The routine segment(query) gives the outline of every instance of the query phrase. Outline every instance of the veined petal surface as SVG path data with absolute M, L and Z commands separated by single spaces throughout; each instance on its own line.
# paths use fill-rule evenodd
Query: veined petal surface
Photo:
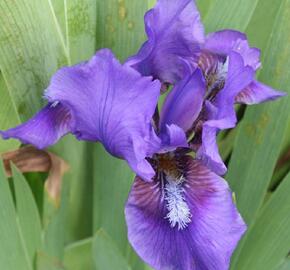
M 227 183 L 217 175 L 213 173 L 198 161 L 194 160 L 190 157 L 184 157 L 184 175 L 185 181 L 183 186 L 184 196 L 184 200 L 190 209 L 191 215 L 191 221 L 185 228 L 181 229 L 176 226 L 172 227 L 167 218 L 166 195 L 163 188 L 164 184 L 157 178 L 152 182 L 148 183 L 137 177 L 136 178 L 129 196 L 125 211 L 128 230 L 128 236 L 131 244 L 142 259 L 157 270 L 228 270 L 231 255 L 237 244 L 240 238 L 246 230 L 246 226 L 238 212 L 232 199 L 232 195 Z

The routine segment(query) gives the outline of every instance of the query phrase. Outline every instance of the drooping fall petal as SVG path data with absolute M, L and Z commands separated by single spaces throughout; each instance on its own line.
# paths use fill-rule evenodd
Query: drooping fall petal
M 151 139 L 152 132 L 151 121 L 158 99 L 161 87 L 159 81 L 152 81 L 152 77 L 143 77 L 131 67 L 120 64 L 108 49 L 98 51 L 89 61 L 75 66 L 62 68 L 53 76 L 50 84 L 45 93 L 46 97 L 51 105 L 46 107 L 32 119 L 25 124 L 2 133 L 4 138 L 13 137 L 20 139 L 25 143 L 30 143 L 42 148 L 55 143 L 60 136 L 70 131 L 79 139 L 93 141 L 100 141 L 112 155 L 126 159 L 133 170 L 145 179 L 151 179 L 154 175 L 154 171 L 145 158 L 148 154 L 147 144 Z M 64 123 L 63 118 L 67 119 L 69 114 L 71 120 Z M 58 110 L 65 110 L 65 114 Z
M 169 189 L 167 185 L 167 179 L 161 179 L 157 178 L 152 182 L 148 183 L 137 177 L 136 178 L 128 199 L 125 212 L 128 229 L 128 235 L 130 242 L 141 258 L 155 269 L 160 270 L 174 269 L 183 270 L 198 270 L 202 269 L 215 270 L 228 270 L 231 255 L 243 233 L 245 232 L 246 226 L 238 212 L 232 198 L 227 182 L 202 165 L 200 161 L 194 160 L 190 157 L 184 157 L 184 181 L 182 189 L 184 202 L 187 204 L 190 210 L 190 222 L 184 227 L 172 226 L 168 219 L 167 193 Z
M 26 144 L 32 144 L 41 149 L 49 146 L 55 143 L 64 135 L 71 131 L 72 118 L 69 109 L 60 103 L 54 104 L 55 103 L 50 103 L 40 111 L 32 118 L 26 122 L 14 128 L 9 129 L 5 131 L 0 131 L 3 139 L 15 138 Z

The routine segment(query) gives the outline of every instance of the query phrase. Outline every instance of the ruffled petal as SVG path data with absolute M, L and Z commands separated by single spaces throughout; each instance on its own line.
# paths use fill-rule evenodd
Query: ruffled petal
M 259 68 L 261 67 L 260 56 L 261 52 L 260 49 L 250 47 L 247 40 L 239 40 L 235 45 L 233 49 L 234 51 L 239 53 L 243 58 L 245 65 L 252 67 L 255 71 Z
M 272 89 L 272 88 L 257 81 L 253 81 L 252 83 L 238 94 L 235 99 L 236 103 L 249 104 L 247 105 L 254 104 L 255 104 L 268 101 L 270 100 L 274 100 L 278 98 L 286 95 L 285 93 Z
M 145 16 L 145 26 L 148 39 L 143 45 L 137 54 L 131 57 L 127 60 L 127 64 L 132 66 L 138 70 L 141 74 L 146 76 L 150 75 L 160 80 L 165 83 L 174 83 L 183 78 L 188 71 L 188 69 L 192 70 L 196 67 L 201 45 L 204 41 L 204 30 L 200 19 L 200 15 L 193 0 L 183 0 L 177 1 L 159 0 L 154 8 L 147 12 Z
M 154 171 L 146 160 L 148 149 L 148 143 L 151 139 L 152 129 L 150 122 L 156 107 L 160 91 L 160 82 L 156 81 L 152 81 L 152 77 L 143 77 L 135 70 L 128 66 L 122 66 L 115 58 L 109 50 L 105 49 L 98 52 L 90 61 L 71 67 L 66 67 L 59 70 L 53 77 L 45 95 L 50 102 L 58 101 L 67 106 L 70 110 L 74 120 L 74 124 L 71 128 L 73 133 L 78 139 L 94 141 L 100 141 L 105 147 L 108 152 L 115 156 L 126 159 L 133 170 L 139 175 L 148 180 L 154 176 Z
M 229 58 L 229 68 L 224 88 L 220 91 L 213 102 L 214 103 L 206 102 L 206 117 L 207 121 L 204 122 L 202 129 L 202 144 L 197 152 L 197 158 L 202 160 L 205 165 L 206 165 L 217 174 L 222 175 L 226 173 L 226 167 L 219 154 L 216 138 L 218 132 L 224 129 L 233 128 L 237 122 L 234 106 L 236 96 L 254 80 L 254 71 L 250 66 L 245 66 L 242 58 L 237 52 L 231 52 Z
M 70 112 L 67 108 L 60 103 L 50 103 L 40 111 L 32 118 L 28 121 L 14 128 L 12 128 L 6 131 L 0 131 L 3 139 L 15 138 L 26 144 L 32 144 L 41 149 L 49 146 L 55 143 L 64 135 L 69 132 L 72 124 L 72 120 Z
M 246 35 L 238 31 L 232 30 L 223 30 L 216 32 L 212 33 L 207 36 L 205 44 L 205 49 L 217 54 L 225 55 L 229 55 L 232 50 L 240 54 L 243 58 L 245 65 L 250 65 L 255 71 L 261 66 L 260 59 L 260 50 L 256 48 L 251 48 L 248 43 Z
M 189 157 L 185 157 L 183 162 L 185 182 L 183 183 L 184 201 L 189 207 L 191 215 L 191 220 L 185 228 L 172 227 L 167 217 L 166 195 L 164 192 L 162 181 L 155 179 L 155 182 L 147 183 L 136 177 L 126 205 L 125 213 L 128 229 L 128 235 L 130 243 L 142 259 L 157 270 L 166 270 L 170 269 L 187 270 L 198 270 L 202 269 L 213 270 L 225 270 L 229 268 L 230 258 L 240 238 L 246 230 L 246 226 L 238 212 L 233 202 L 231 192 L 226 181 L 210 171 L 198 161 L 194 160 Z
M 175 86 L 168 95 L 166 99 L 162 108 L 160 119 L 160 129 L 161 131 L 165 129 L 166 125 L 170 124 L 174 124 L 180 127 L 185 131 L 191 128 L 192 125 L 201 111 L 204 97 L 205 93 L 205 82 L 201 71 L 198 68 L 193 74 L 183 79 L 178 83 Z
M 222 30 L 220 31 L 214 32 L 207 35 L 205 43 L 204 48 L 205 49 L 214 53 L 220 54 L 223 55 L 227 55 L 232 51 L 238 40 L 246 40 L 247 38 L 245 34 L 238 31 L 232 30 Z
M 227 76 L 224 87 L 217 95 L 213 103 L 217 107 L 217 111 L 216 118 L 219 119 L 225 118 L 229 118 L 235 119 L 236 117 L 235 115 L 234 104 L 236 96 L 244 89 L 251 84 L 252 81 L 254 80 L 255 72 L 251 67 L 245 65 L 244 61 L 241 55 L 235 52 L 231 52 L 229 56 L 229 63 Z

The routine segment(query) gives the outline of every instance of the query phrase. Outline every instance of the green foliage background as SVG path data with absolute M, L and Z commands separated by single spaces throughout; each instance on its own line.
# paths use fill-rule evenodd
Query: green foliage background
M 150 270 L 135 254 L 128 243 L 123 209 L 134 175 L 123 161 L 110 157 L 100 145 L 76 141 L 73 137 L 67 136 L 50 150 L 70 163 L 70 171 L 64 176 L 60 205 L 52 200 L 44 187 L 43 176 L 36 174 L 23 175 L 13 168 L 13 181 L 7 182 L 2 167 L 0 169 L 0 269 L 11 270 L 64 270 L 116 270 Z M 144 12 L 154 5 L 155 0 L 0 0 L 0 129 L 11 127 L 30 118 L 43 105 L 42 92 L 46 88 L 53 73 L 63 65 L 70 65 L 90 58 L 98 48 L 109 47 L 122 60 L 135 52 L 145 39 L 143 19 Z M 290 148 L 290 98 L 286 97 L 280 101 L 247 108 L 237 128 L 220 136 L 220 144 L 223 157 L 229 161 L 229 170 L 226 177 L 235 193 L 238 207 L 249 226 L 248 231 L 232 258 L 232 270 L 290 270 L 290 260 L 288 256 L 290 249 L 290 187 L 289 162 L 275 169 L 276 161 Z M 225 27 L 247 32 L 251 44 L 262 49 L 262 69 L 258 76 L 261 81 L 286 92 L 290 93 L 290 0 L 199 0 L 198 4 L 208 33 Z M 0 141 L 0 153 L 20 147 L 18 141 Z

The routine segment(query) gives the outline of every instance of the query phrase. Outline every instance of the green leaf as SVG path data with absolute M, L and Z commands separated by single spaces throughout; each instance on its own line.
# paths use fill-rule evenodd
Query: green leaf
M 236 193 L 237 197 L 238 206 L 241 211 L 243 216 L 248 224 L 252 222 L 263 200 L 283 141 L 283 137 L 287 129 L 287 125 L 285 125 L 289 120 L 288 112 L 290 108 L 289 97 L 283 97 L 281 100 L 257 106 L 252 106 L 247 108 L 244 118 L 238 130 L 233 153 L 229 167 L 229 171 L 227 177 L 233 189 Z M 290 28 L 290 21 L 285 10 L 287 10 L 285 4 L 280 11 L 277 23 L 275 27 L 276 30 L 266 53 L 267 56 L 264 62 L 264 67 L 259 78 L 263 82 L 279 89 L 286 89 L 290 82 L 289 77 L 290 73 L 287 68 L 290 63 L 289 59 L 290 53 L 287 43 L 287 34 Z M 273 136 L 273 130 L 275 130 L 275 136 Z
M 288 256 L 287 258 L 283 260 L 283 262 L 274 270 L 289 270 L 290 268 L 290 259 Z
M 277 18 L 280 7 L 286 1 L 282 0 L 278 0 L 274 1 L 270 0 L 259 0 L 254 11 L 247 27 L 246 32 L 251 44 L 257 47 L 261 50 L 263 56 L 268 57 L 265 53 L 270 38 L 273 31 L 278 31 L 275 27 L 275 21 Z
M 40 1 L 36 0 L 18 1 L 3 0 L 0 4 L 0 69 L 16 108 L 22 120 L 26 119 L 36 112 L 40 108 L 42 99 L 41 98 L 43 91 L 47 85 L 51 76 L 59 66 L 69 62 L 68 53 L 65 42 L 55 16 L 50 0 Z
M 1 113 L 0 122 L 0 130 L 4 130 L 12 127 L 20 123 L 19 115 L 18 114 L 16 110 L 15 105 L 11 97 L 2 75 L 0 72 L 0 93 L 1 97 L 0 102 Z M 1 139 L 0 142 L 0 153 L 1 153 L 18 148 L 20 144 L 19 142 L 15 140 L 11 140 L 7 141 Z
M 71 57 L 71 61 L 73 64 L 81 61 L 89 59 L 95 52 L 96 48 L 96 25 L 97 21 L 96 12 L 97 9 L 95 0 L 72 0 L 68 1 L 64 0 L 67 2 L 67 12 L 68 44 L 69 52 Z
M 45 188 L 44 195 L 44 222 L 44 241 L 43 252 L 47 256 L 52 258 L 56 261 L 61 261 L 63 257 L 64 252 L 65 240 L 66 224 L 67 218 L 67 211 L 69 203 L 69 192 L 69 182 L 64 180 L 62 184 L 61 198 L 60 205 L 56 204 L 56 203 L 50 196 Z
M 97 0 L 97 32 L 96 36 L 97 40 L 97 48 L 102 48 L 107 47 L 112 49 L 116 54 L 119 59 L 124 60 L 130 55 L 136 53 L 145 38 L 144 33 L 144 28 L 143 17 L 145 12 L 148 8 L 148 1 L 112 0 L 102 1 L 104 0 Z
M 64 176 L 64 181 L 67 182 L 69 191 L 69 198 L 67 210 L 65 237 L 65 243 L 71 243 L 92 236 L 92 215 L 93 179 L 93 162 L 96 157 L 93 156 L 93 144 L 77 141 L 75 137 L 70 135 L 62 139 L 57 145 L 53 147 L 53 151 L 65 160 L 69 164 L 70 168 L 68 172 Z
M 227 177 L 233 190 L 236 194 L 238 207 L 247 224 L 251 225 L 254 221 L 259 209 L 264 201 L 274 168 L 283 143 L 283 137 L 287 135 L 287 124 L 290 120 L 288 113 L 290 107 L 289 96 L 281 98 L 281 100 L 256 106 L 248 107 L 241 123 L 237 131 L 236 139 Z M 290 74 L 288 67 L 290 63 L 289 59 L 290 53 L 288 46 L 288 33 L 290 30 L 290 22 L 288 14 L 289 10 L 289 1 L 285 0 L 279 10 L 276 19 L 273 33 L 268 33 L 271 35 L 267 49 L 264 54 L 266 56 L 263 62 L 264 67 L 260 73 L 259 80 L 277 89 L 283 89 L 287 91 L 288 86 L 290 82 L 289 78 Z M 239 253 L 247 237 L 247 234 L 241 242 L 233 260 L 233 270 Z M 275 131 L 275 135 L 273 137 L 273 131 Z
M 93 254 L 96 270 L 111 269 L 125 270 L 129 270 L 131 269 L 127 263 L 125 259 L 121 253 L 118 249 L 114 242 L 109 236 L 103 229 L 100 229 L 96 234 L 94 237 L 93 246 Z
M 32 262 L 35 258 L 36 252 L 41 246 L 41 226 L 40 219 L 37 207 L 31 190 L 23 175 L 17 170 L 15 166 L 12 166 L 13 178 L 14 185 L 15 191 L 17 216 L 27 251 L 29 257 Z
M 93 260 L 93 256 L 92 245 L 93 239 L 91 238 L 87 238 L 89 239 L 82 240 L 77 242 L 70 245 L 65 249 L 64 262 L 64 266 L 69 270 L 92 270 L 94 269 Z
M 93 229 L 96 231 L 103 227 L 106 231 L 114 240 L 119 248 L 125 253 L 128 244 L 126 234 L 126 227 L 124 215 L 124 208 L 127 198 L 129 190 L 134 178 L 134 174 L 131 170 L 126 162 L 122 160 L 113 157 L 105 151 L 101 144 L 98 144 L 95 148 L 95 152 L 94 156 L 96 157 L 94 183 L 94 199 L 93 203 L 94 223 Z
M 114 241 L 133 269 L 142 269 L 144 265 L 132 249 L 127 238 L 127 229 L 125 221 L 124 210 L 126 200 L 135 175 L 125 161 L 113 157 L 105 151 L 101 144 L 95 145 L 94 157 L 98 157 L 95 160 L 94 172 L 95 172 L 94 178 L 93 201 L 93 213 L 94 217 L 93 230 L 96 231 L 103 227 Z
M 29 251 L 27 250 L 20 226 L 19 222 L 16 216 L 12 195 L 9 188 L 8 182 L 4 174 L 4 170 L 1 161 L 0 168 L 0 221 L 1 219 L 0 226 L 0 269 L 11 270 L 19 269 L 28 270 L 33 270 Z
M 61 34 L 65 44 L 67 45 L 68 41 L 67 38 L 68 34 L 67 23 L 67 0 L 46 0 L 48 1 L 52 11 L 52 16 L 54 16 L 55 20 L 56 27 L 59 28 Z
M 241 31 L 245 30 L 251 18 L 254 11 L 259 0 L 234 0 L 236 1 L 228 0 L 215 0 L 211 5 L 207 13 L 204 21 L 207 31 L 211 32 L 227 28 L 236 29 Z
M 199 10 L 201 14 L 202 20 L 206 17 L 207 13 L 210 8 L 210 7 L 214 2 L 214 0 L 197 0 L 196 3 Z
M 272 196 L 263 208 L 256 221 L 249 233 L 238 260 L 235 269 L 260 270 L 271 270 L 276 268 L 289 252 L 290 244 L 290 198 L 289 194 L 290 186 L 290 174 L 289 174 Z
M 37 270 L 68 270 L 64 268 L 61 262 L 57 258 L 50 256 L 45 253 L 41 252 L 38 252 L 37 256 L 36 267 Z

